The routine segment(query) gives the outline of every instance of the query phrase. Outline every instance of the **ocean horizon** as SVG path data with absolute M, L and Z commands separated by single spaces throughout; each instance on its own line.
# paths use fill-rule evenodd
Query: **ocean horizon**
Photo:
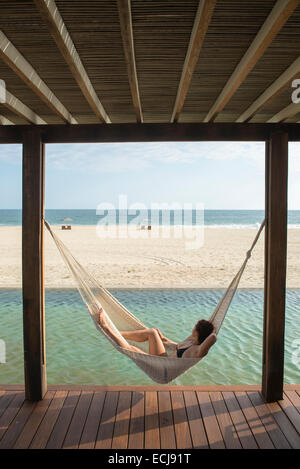
M 95 226 L 98 224 L 110 226 L 117 225 L 134 225 L 170 226 L 181 225 L 202 226 L 214 228 L 222 228 L 257 229 L 260 225 L 264 218 L 264 210 L 219 210 L 215 209 L 203 210 L 189 209 L 171 210 L 159 209 L 153 210 L 149 209 L 135 210 L 128 209 L 104 210 L 98 212 L 94 209 L 45 209 L 45 218 L 52 226 L 65 224 L 91 226 Z M 0 209 L 0 226 L 22 226 L 22 209 Z M 288 210 L 288 228 L 300 228 L 300 210 Z

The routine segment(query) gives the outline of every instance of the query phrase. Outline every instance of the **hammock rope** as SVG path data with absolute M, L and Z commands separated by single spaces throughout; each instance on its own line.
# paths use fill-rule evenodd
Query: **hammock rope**
M 129 311 L 83 267 L 64 244 L 53 231 L 48 222 L 44 219 L 44 224 L 54 241 L 62 257 L 70 271 L 76 283 L 77 288 L 82 299 L 87 308 L 97 330 L 103 334 L 119 352 L 126 355 L 130 358 L 153 380 L 161 384 L 170 382 L 193 366 L 201 360 L 200 358 L 180 358 L 168 356 L 167 357 L 155 356 L 148 354 L 147 343 L 138 343 L 131 341 L 126 341 L 134 345 L 147 353 L 140 353 L 122 348 L 102 329 L 98 322 L 98 316 L 100 307 L 102 307 L 107 321 L 110 327 L 114 332 L 118 336 L 124 341 L 124 338 L 119 331 L 141 330 L 147 328 L 144 324 Z M 209 319 L 213 324 L 215 328 L 215 333 L 218 334 L 225 317 L 236 291 L 248 261 L 265 225 L 265 219 L 261 225 L 249 250 L 247 251 L 245 259 L 237 273 L 221 298 Z M 173 352 L 177 344 L 164 343 L 167 353 Z

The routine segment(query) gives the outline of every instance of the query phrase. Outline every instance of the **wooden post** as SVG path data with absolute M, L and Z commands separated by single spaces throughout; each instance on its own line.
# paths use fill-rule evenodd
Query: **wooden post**
M 266 361 L 266 352 L 265 348 L 266 340 L 266 330 L 267 304 L 266 297 L 267 299 L 268 272 L 268 230 L 269 226 L 268 222 L 269 204 L 269 174 L 270 146 L 270 142 L 268 139 L 265 143 L 265 225 L 264 262 L 264 305 L 263 328 L 263 347 L 262 360 L 263 364 L 262 375 L 263 382 L 262 383 L 262 390 L 264 394 L 264 385 Z
M 284 348 L 285 308 L 286 276 L 287 230 L 288 150 L 288 134 L 284 132 L 275 132 L 266 146 L 266 227 L 265 250 L 265 286 L 264 311 L 263 358 L 262 392 L 266 401 L 270 402 L 282 399 L 283 395 Z
M 28 126 L 23 135 L 23 175 L 22 252 L 23 300 L 23 325 L 24 347 L 25 395 L 27 400 L 36 401 L 42 399 L 47 389 L 46 378 L 45 349 L 44 294 L 43 240 L 44 229 L 42 219 L 44 215 L 44 146 L 41 142 L 40 130 L 33 126 Z

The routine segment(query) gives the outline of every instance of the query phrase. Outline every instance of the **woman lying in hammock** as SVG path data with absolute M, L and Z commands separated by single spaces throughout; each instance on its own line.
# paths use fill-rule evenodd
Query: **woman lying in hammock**
M 118 337 L 113 330 L 109 326 L 106 320 L 104 311 L 100 307 L 99 314 L 99 324 L 106 333 L 121 347 L 125 349 L 141 353 L 145 353 L 140 349 L 129 344 L 126 340 L 131 340 L 137 342 L 144 342 L 148 341 L 150 355 L 167 356 L 164 344 L 168 343 L 176 345 L 176 350 L 169 356 L 173 357 L 194 358 L 203 358 L 208 352 L 210 348 L 217 340 L 213 324 L 206 320 L 202 319 L 197 322 L 192 331 L 192 334 L 182 342 L 178 343 L 172 341 L 166 338 L 157 328 L 120 332 L 123 338 Z

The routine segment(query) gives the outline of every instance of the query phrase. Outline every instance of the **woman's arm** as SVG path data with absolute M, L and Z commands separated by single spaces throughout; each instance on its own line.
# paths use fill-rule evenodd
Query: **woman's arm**
M 199 347 L 199 357 L 202 358 L 207 354 L 212 345 L 214 345 L 217 340 L 217 337 L 215 333 L 213 333 L 205 339 L 205 340 Z
M 215 333 L 211 333 L 205 340 L 201 345 L 196 346 L 194 345 L 184 352 L 183 357 L 186 358 L 202 358 L 207 355 L 207 354 L 209 350 L 215 343 L 217 339 L 217 337 Z

